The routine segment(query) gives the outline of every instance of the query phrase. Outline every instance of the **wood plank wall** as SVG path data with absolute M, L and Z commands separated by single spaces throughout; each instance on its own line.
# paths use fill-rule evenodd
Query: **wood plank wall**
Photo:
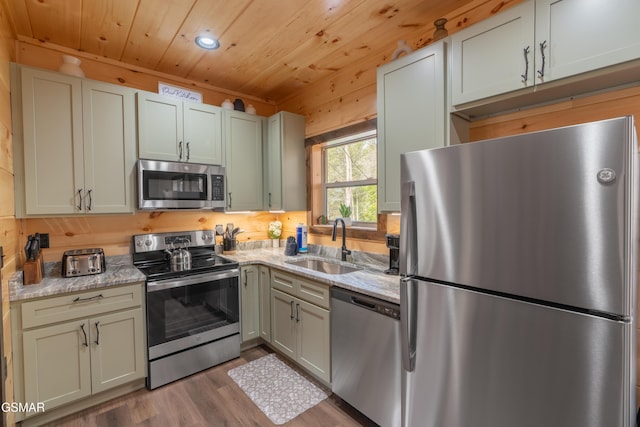
M 383 55 L 369 55 L 361 60 L 352 62 L 328 76 L 292 94 L 283 100 L 278 100 L 278 107 L 283 110 L 306 115 L 306 137 L 313 136 L 370 119 L 377 116 L 376 97 L 376 68 L 390 61 L 392 53 L 396 50 L 398 41 L 403 38 L 411 48 L 415 50 L 430 44 L 435 28 L 430 20 L 426 22 L 420 21 L 407 32 L 407 28 L 397 28 L 397 34 L 388 34 L 388 46 Z M 443 16 L 448 20 L 446 25 L 449 35 L 520 3 L 525 0 L 474 0 L 450 13 Z M 434 20 L 440 16 L 433 16 Z
M 18 267 L 19 261 L 19 223 L 14 216 L 13 153 L 11 134 L 10 80 L 9 65 L 15 57 L 14 35 L 8 22 L 3 3 L 0 9 L 0 244 L 3 248 L 4 255 L 4 266 L 1 271 L 1 303 L 0 312 L 2 320 L 2 338 L 4 354 L 0 355 L 7 358 L 7 378 L 4 384 L 6 402 L 13 402 L 12 348 L 9 303 L 8 280 Z M 7 425 L 15 425 L 14 416 L 10 413 L 6 413 L 6 419 Z

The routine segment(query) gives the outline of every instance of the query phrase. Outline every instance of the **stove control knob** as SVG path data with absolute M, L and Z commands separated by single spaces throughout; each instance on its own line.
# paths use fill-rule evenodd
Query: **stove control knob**
M 153 243 L 151 239 L 146 239 L 144 242 L 144 244 L 148 247 L 150 247 L 152 244 Z

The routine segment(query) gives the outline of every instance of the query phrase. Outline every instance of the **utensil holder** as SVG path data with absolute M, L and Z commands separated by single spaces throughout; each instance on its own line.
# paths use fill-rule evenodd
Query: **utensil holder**
M 232 254 L 236 252 L 237 248 L 237 241 L 238 240 L 234 239 L 225 238 L 224 240 L 223 238 L 223 249 L 224 253 L 230 253 Z
M 25 262 L 23 272 L 23 285 L 39 284 L 44 276 L 44 264 L 42 254 L 40 253 L 35 260 L 30 260 Z

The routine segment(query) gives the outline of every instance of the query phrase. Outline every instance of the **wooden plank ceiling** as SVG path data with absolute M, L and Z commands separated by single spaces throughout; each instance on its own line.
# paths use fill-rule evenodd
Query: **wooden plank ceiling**
M 19 40 L 38 40 L 231 90 L 260 97 L 277 102 L 299 89 L 370 55 L 381 55 L 390 43 L 424 31 L 423 45 L 430 41 L 434 20 L 472 1 L 468 0 L 154 0 L 8 0 L 10 17 Z M 220 39 L 221 47 L 214 51 L 204 51 L 194 44 L 195 36 L 207 32 Z

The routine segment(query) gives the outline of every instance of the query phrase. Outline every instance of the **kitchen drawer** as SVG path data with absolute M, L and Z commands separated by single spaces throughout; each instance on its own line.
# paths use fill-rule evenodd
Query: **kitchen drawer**
M 324 308 L 328 309 L 330 305 L 330 295 L 329 286 L 301 279 L 298 279 L 298 297 L 306 301 Z
M 271 282 L 272 288 L 277 289 L 316 305 L 328 309 L 330 306 L 330 295 L 329 286 L 318 283 L 276 270 L 272 270 L 272 278 Z
M 102 313 L 119 310 L 142 305 L 143 283 L 138 283 L 132 285 L 102 288 L 84 292 L 71 293 L 60 296 L 23 303 L 21 307 L 22 327 L 24 329 L 44 325 L 48 325 L 77 318 L 92 316 Z
M 271 283 L 272 288 L 278 289 L 293 295 L 296 293 L 296 287 L 295 285 L 296 277 L 282 272 L 277 270 L 272 270 Z

